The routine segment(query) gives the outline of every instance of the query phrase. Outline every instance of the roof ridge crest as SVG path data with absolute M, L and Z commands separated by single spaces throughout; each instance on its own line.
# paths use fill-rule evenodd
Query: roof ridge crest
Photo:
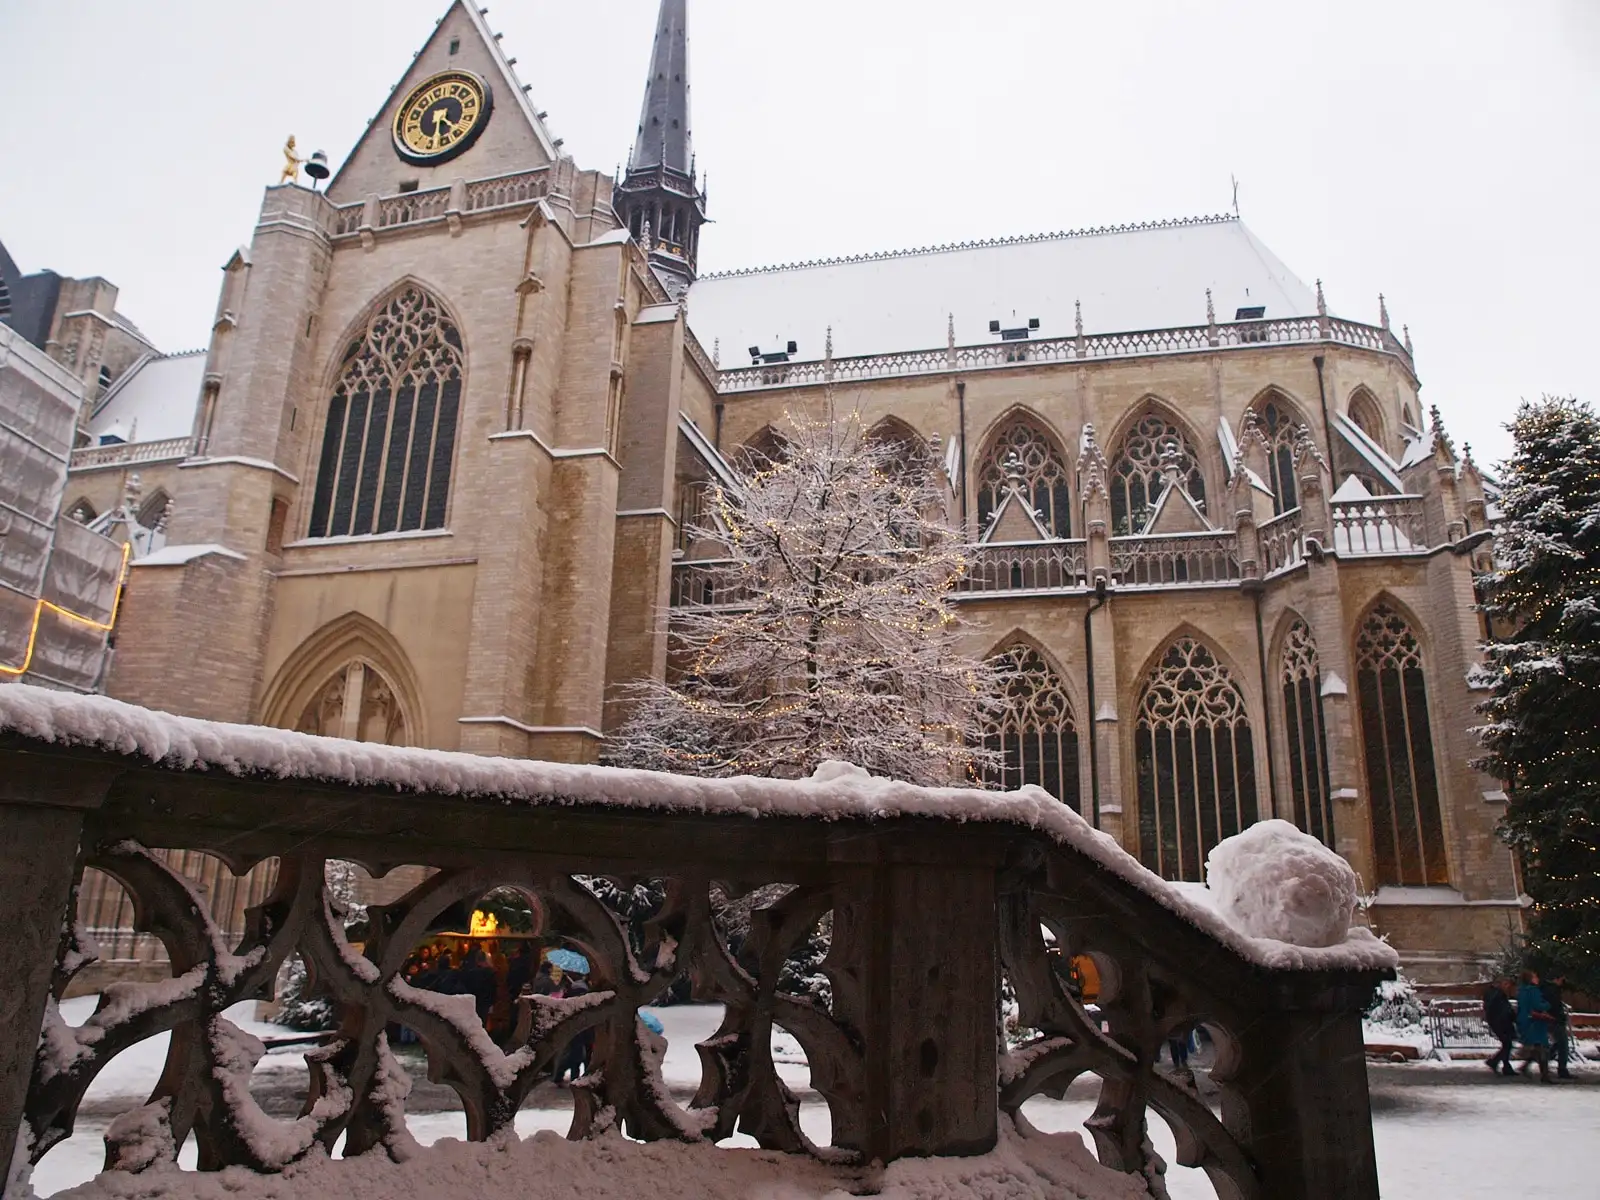
M 1140 222 L 1039 233 L 1013 235 L 946 243 L 887 251 L 873 251 L 851 255 L 804 260 L 704 273 L 699 276 L 700 280 L 731 278 L 827 266 L 867 262 L 968 249 L 992 247 L 1162 229 L 1239 222 L 1238 216 L 1221 213 L 1184 218 L 1171 218 Z

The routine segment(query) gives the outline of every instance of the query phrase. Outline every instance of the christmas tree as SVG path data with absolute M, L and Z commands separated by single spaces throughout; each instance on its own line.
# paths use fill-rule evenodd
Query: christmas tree
M 673 610 L 670 677 L 635 685 L 633 716 L 613 739 L 608 759 L 616 764 L 703 775 L 805 776 L 826 759 L 846 760 L 877 774 L 921 784 L 977 784 L 990 764 L 980 720 L 998 692 L 997 669 L 963 652 L 962 627 L 950 599 L 966 568 L 961 537 L 945 517 L 944 493 L 933 457 L 866 435 L 858 413 L 836 413 L 830 397 L 820 417 L 794 416 L 781 455 L 755 462 L 739 488 L 712 487 L 707 526 L 689 531 L 695 540 L 720 545 L 719 561 L 704 568 L 714 602 Z
M 1488 643 L 1482 677 L 1492 694 L 1481 707 L 1491 721 L 1480 730 L 1488 753 L 1479 765 L 1506 782 L 1510 802 L 1501 832 L 1522 857 L 1526 890 L 1533 900 L 1528 941 L 1529 956 L 1548 970 L 1564 970 L 1574 985 L 1600 992 L 1600 722 L 1596 718 L 1600 696 L 1600 421 L 1588 405 L 1571 399 L 1549 398 L 1523 404 L 1511 426 L 1516 445 L 1503 473 L 1502 516 L 1496 538 L 1497 569 L 1479 580 L 1484 608 L 1499 638 Z

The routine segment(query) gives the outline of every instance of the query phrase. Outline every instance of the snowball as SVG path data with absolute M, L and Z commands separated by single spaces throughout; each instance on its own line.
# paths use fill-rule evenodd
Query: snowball
M 1353 918 L 1358 892 L 1358 877 L 1349 864 L 1332 850 L 1283 819 L 1265 820 L 1218 844 L 1207 857 L 1207 876 L 1217 909 L 1234 927 L 1249 935 L 1309 947 L 1329 947 L 1343 943 Z
M 866 780 L 872 777 L 866 769 L 845 761 L 830 759 L 820 763 L 812 773 L 811 780 L 819 782 L 832 782 L 849 779 L 857 779 Z

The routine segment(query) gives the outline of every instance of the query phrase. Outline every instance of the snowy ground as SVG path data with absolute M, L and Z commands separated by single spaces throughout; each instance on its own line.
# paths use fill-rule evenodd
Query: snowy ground
M 1574 1181 L 1600 1179 L 1600 1065 L 1579 1066 L 1577 1082 L 1545 1087 L 1532 1080 L 1495 1078 L 1476 1061 L 1447 1065 L 1372 1066 L 1370 1073 L 1376 1145 L 1385 1200 L 1486 1200 L 1512 1194 L 1563 1196 L 1600 1195 L 1600 1185 L 1586 1194 Z M 115 1113 L 143 1101 L 156 1080 L 167 1048 L 164 1035 L 136 1046 L 115 1060 L 90 1090 L 74 1137 L 50 1151 L 37 1169 L 32 1182 L 38 1196 L 48 1196 L 93 1178 L 102 1163 L 104 1130 Z M 699 1081 L 699 1060 L 693 1045 L 711 1034 L 721 1019 L 720 1006 L 683 1006 L 654 1010 L 664 1023 L 669 1044 L 663 1072 L 675 1096 L 684 1103 Z M 411 1103 L 410 1129 L 421 1143 L 465 1137 L 465 1119 L 449 1092 L 419 1085 Z M 809 1073 L 797 1044 L 783 1036 L 774 1043 L 781 1074 L 802 1100 L 801 1123 L 812 1140 L 825 1145 L 830 1137 L 827 1107 L 809 1087 Z M 1094 1107 L 1095 1083 L 1087 1079 L 1073 1086 L 1064 1100 L 1034 1099 L 1023 1111 L 1041 1132 L 1077 1132 Z M 515 1124 L 528 1137 L 542 1130 L 565 1133 L 572 1115 L 566 1093 L 547 1085 L 537 1090 Z M 260 1091 L 284 1102 L 303 1092 L 304 1058 L 293 1051 L 267 1055 L 256 1073 Z M 1201 1172 L 1172 1166 L 1167 1180 L 1173 1200 L 1211 1200 L 1216 1195 Z M 283 1036 L 289 1031 L 251 1021 L 249 1004 L 231 1010 L 228 1018 L 259 1036 Z M 1170 1131 L 1154 1117 L 1151 1137 L 1169 1163 L 1174 1155 Z M 78 1024 L 94 1009 L 93 997 L 64 1004 L 65 1019 Z M 193 1142 L 179 1159 L 184 1166 L 193 1166 Z M 727 1145 L 754 1145 L 740 1136 Z

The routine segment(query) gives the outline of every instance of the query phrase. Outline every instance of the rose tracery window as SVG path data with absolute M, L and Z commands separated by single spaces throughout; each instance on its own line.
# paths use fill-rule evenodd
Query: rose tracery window
M 1377 884 L 1383 885 L 1446 885 L 1449 881 L 1421 648 L 1407 620 L 1387 604 L 1378 604 L 1362 623 L 1356 641 L 1358 698 L 1367 781 L 1370 794 Z
M 985 530 L 1007 492 L 1009 475 L 1015 473 L 1022 478 L 1022 491 L 1038 514 L 1042 525 L 1056 538 L 1071 537 L 1071 489 L 1064 459 L 1054 439 L 1030 421 L 1019 419 L 1014 421 L 993 438 L 982 463 L 977 479 L 977 517 L 979 531 Z
M 1289 410 L 1274 398 L 1269 398 L 1258 410 L 1260 428 L 1267 445 L 1269 478 L 1267 482 L 1273 492 L 1275 513 L 1280 515 L 1299 506 L 1294 461 L 1295 423 L 1291 418 Z
M 1280 671 L 1288 747 L 1288 760 L 1296 826 L 1332 847 L 1334 835 L 1326 748 L 1325 723 L 1321 690 L 1322 680 L 1315 641 L 1305 621 L 1296 620 L 1284 640 Z
M 989 781 L 1007 791 L 1028 784 L 1038 785 L 1075 810 L 1079 808 L 1080 792 L 1078 736 L 1071 703 L 1063 683 L 1036 649 L 1018 644 L 1000 653 L 994 660 L 1003 677 L 1002 707 L 986 720 L 985 747 L 1001 756 L 1002 764 Z
M 1256 822 L 1258 817 L 1252 732 L 1242 693 L 1229 672 L 1205 645 L 1184 637 L 1171 645 L 1149 675 L 1139 705 L 1135 735 L 1140 855 L 1145 865 L 1165 878 L 1203 881 L 1206 855 L 1221 840 Z
M 1203 508 L 1205 500 L 1205 482 L 1194 448 L 1178 427 L 1154 412 L 1142 418 L 1125 437 L 1111 471 L 1111 500 L 1114 536 L 1125 536 L 1142 532 L 1164 488 L 1162 461 L 1163 453 L 1170 447 L 1177 449 L 1180 480 L 1192 498 Z
M 345 351 L 340 378 L 330 400 L 309 526 L 309 537 L 356 536 L 444 527 L 461 395 L 463 352 L 460 334 L 431 295 L 409 286 L 387 303 Z

